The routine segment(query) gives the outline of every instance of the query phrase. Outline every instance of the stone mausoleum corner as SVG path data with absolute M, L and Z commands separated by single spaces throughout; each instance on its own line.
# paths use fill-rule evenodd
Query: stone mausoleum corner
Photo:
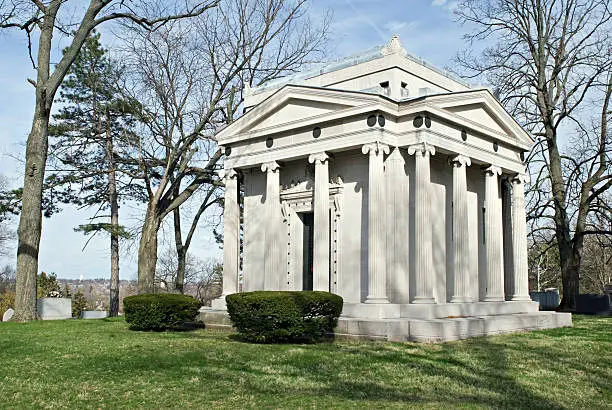
M 534 142 L 488 90 L 470 88 L 466 83 L 408 53 L 395 35 L 388 44 L 255 88 L 248 89 L 245 100 L 246 114 L 216 135 L 225 152 L 223 176 L 225 186 L 223 295 L 201 317 L 211 325 L 229 326 L 224 296 L 243 290 L 326 290 L 341 295 L 346 303 L 335 334 L 350 337 L 393 340 L 444 341 L 505 332 L 571 326 L 571 315 L 543 311 L 529 298 L 524 188 L 526 179 L 523 156 Z

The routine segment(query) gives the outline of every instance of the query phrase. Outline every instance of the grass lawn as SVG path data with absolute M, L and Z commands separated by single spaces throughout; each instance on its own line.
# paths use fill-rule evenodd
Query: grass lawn
M 455 407 L 612 409 L 612 318 L 574 316 L 574 328 L 488 337 L 437 345 L 377 342 L 338 342 L 315 345 L 253 345 L 235 341 L 229 333 L 202 330 L 180 333 L 146 333 L 130 331 L 123 320 L 39 322 L 25 324 L 0 323 L 0 408 L 275 408 L 388 408 L 393 407 L 442 408 Z

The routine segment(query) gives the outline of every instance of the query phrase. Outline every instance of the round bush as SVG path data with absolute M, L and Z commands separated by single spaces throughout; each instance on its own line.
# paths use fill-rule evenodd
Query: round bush
M 153 330 L 157 331 L 168 330 L 179 330 L 184 328 L 185 323 L 194 321 L 202 304 L 196 299 L 190 296 L 177 294 L 143 294 L 123 298 L 125 321 L 129 323 L 132 330 Z
M 257 343 L 308 342 L 313 342 L 321 339 L 333 330 L 342 311 L 343 299 L 339 296 L 328 292 L 312 291 L 257 291 L 233 294 L 226 297 L 227 309 L 233 324 L 244 340 Z

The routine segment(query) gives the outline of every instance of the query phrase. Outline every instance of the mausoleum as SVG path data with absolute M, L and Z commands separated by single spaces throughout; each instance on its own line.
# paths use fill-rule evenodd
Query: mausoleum
M 259 290 L 324 290 L 343 296 L 345 305 L 336 333 L 354 336 L 398 340 L 439 341 L 518 330 L 571 326 L 571 315 L 538 311 L 538 304 L 529 298 L 524 188 L 526 178 L 523 160 L 534 142 L 487 88 L 475 88 L 407 53 L 396 36 L 385 46 L 247 91 L 242 117 L 218 133 L 217 138 L 225 153 L 223 177 L 225 189 L 223 294 Z M 224 297 L 213 302 L 213 309 L 224 310 Z

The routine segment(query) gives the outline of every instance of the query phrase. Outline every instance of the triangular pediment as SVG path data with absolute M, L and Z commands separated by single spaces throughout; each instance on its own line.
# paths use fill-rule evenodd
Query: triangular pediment
M 285 124 L 292 123 L 296 121 L 327 114 L 341 109 L 350 108 L 349 105 L 298 98 L 291 98 L 266 114 L 253 123 L 250 129 L 252 131 L 259 131 Z
M 378 100 L 378 96 L 355 92 L 288 85 L 283 88 L 249 111 L 233 123 L 223 129 L 216 134 L 217 140 L 221 144 L 234 140 L 255 137 L 260 135 L 278 132 L 283 129 L 297 127 L 311 120 L 315 120 L 371 103 Z
M 529 134 L 523 129 L 488 90 L 484 89 L 438 95 L 427 97 L 427 103 L 445 113 L 452 119 L 484 133 L 503 137 L 510 142 L 514 141 L 518 146 L 530 147 L 533 141 Z
M 475 121 L 483 126 L 491 129 L 497 132 L 504 133 L 508 133 L 510 130 L 500 121 L 489 113 L 483 104 L 471 104 L 469 105 L 447 108 L 447 110 L 455 114 L 468 120 Z

